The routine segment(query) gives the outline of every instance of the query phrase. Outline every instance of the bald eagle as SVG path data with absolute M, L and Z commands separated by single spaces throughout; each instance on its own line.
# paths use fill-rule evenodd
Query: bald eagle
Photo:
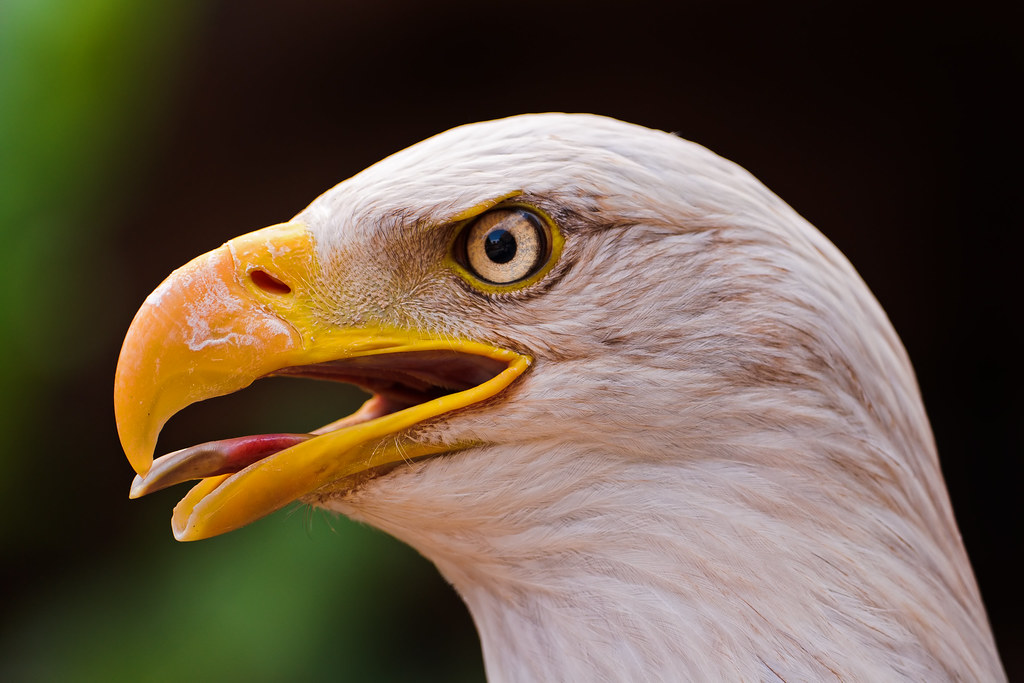
M 395 154 L 324 193 L 290 222 L 243 235 L 179 268 L 146 299 L 127 333 L 114 382 L 120 440 L 137 475 L 131 497 L 188 480 L 200 480 L 174 509 L 171 528 L 180 541 L 228 532 L 297 500 L 382 528 L 429 557 L 463 597 L 479 630 L 488 676 L 494 681 L 701 680 L 998 680 L 1004 675 L 940 472 L 936 450 L 910 362 L 887 317 L 848 261 L 817 230 L 742 168 L 676 136 L 598 116 L 545 113 L 461 126 Z M 152 460 L 158 433 L 169 417 L 194 402 L 236 391 L 269 374 L 352 382 L 373 395 L 356 413 L 307 434 L 264 434 L 202 444 Z

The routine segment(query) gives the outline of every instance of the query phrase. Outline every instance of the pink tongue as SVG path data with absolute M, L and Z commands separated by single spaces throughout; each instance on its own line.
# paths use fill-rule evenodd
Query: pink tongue
M 131 488 L 129 498 L 136 498 L 184 481 L 237 472 L 256 462 L 314 437 L 310 434 L 263 434 L 208 442 L 174 452 L 156 459 L 144 478 L 136 476 Z

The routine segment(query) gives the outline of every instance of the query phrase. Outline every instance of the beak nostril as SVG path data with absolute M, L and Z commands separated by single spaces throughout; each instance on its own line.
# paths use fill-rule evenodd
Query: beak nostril
M 250 272 L 250 278 L 255 285 L 266 292 L 273 294 L 287 294 L 291 292 L 291 288 L 285 283 L 265 271 L 256 269 Z

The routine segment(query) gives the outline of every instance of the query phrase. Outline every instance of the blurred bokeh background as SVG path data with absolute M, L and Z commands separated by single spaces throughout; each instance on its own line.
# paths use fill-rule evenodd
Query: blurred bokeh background
M 479 644 L 463 605 L 426 561 L 382 533 L 297 507 L 216 540 L 175 544 L 167 522 L 180 488 L 129 503 L 130 470 L 119 449 L 112 418 L 111 385 L 121 337 L 146 294 L 174 267 L 240 233 L 286 220 L 327 188 L 386 155 L 457 124 L 532 111 L 590 111 L 680 133 L 747 167 L 831 238 L 853 261 L 885 307 L 914 359 L 961 527 L 1010 676 L 1024 677 L 1021 571 L 1016 559 L 1022 539 L 1019 238 L 1021 18 L 1019 2 L 921 11 L 911 4 L 703 2 L 612 5 L 590 2 L 460 2 L 0 0 L 0 537 L 3 601 L 0 610 L 0 681 L 123 681 L 482 680 Z M 269 380 L 250 391 L 183 414 L 168 426 L 162 448 L 262 430 L 308 430 L 354 407 L 360 396 L 339 388 Z

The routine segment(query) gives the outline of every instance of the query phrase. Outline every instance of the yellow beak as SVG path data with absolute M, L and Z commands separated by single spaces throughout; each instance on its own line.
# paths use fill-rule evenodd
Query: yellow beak
M 316 292 L 320 274 L 312 236 L 302 223 L 289 223 L 260 230 L 235 239 L 179 268 L 149 296 L 131 324 L 123 345 L 115 377 L 115 413 L 122 446 L 138 476 L 132 490 L 132 498 L 188 478 L 203 478 L 175 508 L 171 525 L 178 540 L 197 540 L 233 530 L 320 489 L 333 489 L 367 471 L 469 445 L 426 444 L 396 437 L 414 424 L 495 396 L 526 370 L 531 359 L 516 352 L 472 341 L 436 337 L 414 330 L 340 326 L 329 322 L 324 301 Z M 310 434 L 287 441 L 281 450 L 213 477 L 210 465 L 197 465 L 197 456 L 165 456 L 163 466 L 153 467 L 153 454 L 160 430 L 170 417 L 192 403 L 239 390 L 272 373 L 352 378 L 344 363 L 385 354 L 394 359 L 433 354 L 430 359 L 459 356 L 489 369 L 478 384 L 436 397 L 424 395 L 422 401 L 382 408 L 386 401 L 371 399 L 358 414 Z

